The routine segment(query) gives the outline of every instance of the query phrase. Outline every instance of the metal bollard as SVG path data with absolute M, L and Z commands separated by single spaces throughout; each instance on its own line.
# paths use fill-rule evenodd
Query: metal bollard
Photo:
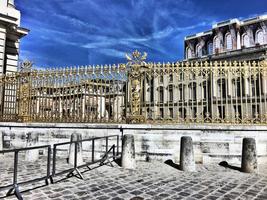
M 195 171 L 195 162 L 194 158 L 193 143 L 192 138 L 187 136 L 183 136 L 181 139 L 180 154 L 180 168 L 181 170 L 190 172 Z
M 122 152 L 122 167 L 126 169 L 135 169 L 136 167 L 135 153 L 134 136 L 130 134 L 127 134 L 123 136 L 122 147 L 123 147 Z
M 83 160 L 82 151 L 82 144 L 81 142 L 77 142 L 75 146 L 75 143 L 71 143 L 69 149 L 69 156 L 68 163 L 74 166 L 75 164 L 75 153 L 77 153 L 76 164 L 78 166 L 84 164 Z M 77 133 L 72 133 L 71 138 L 71 142 L 74 142 L 82 140 L 82 135 Z
M 242 150 L 242 156 L 241 171 L 243 172 L 250 173 L 254 172 L 257 168 L 257 158 L 256 147 L 256 143 L 254 138 L 245 138 L 243 139 Z

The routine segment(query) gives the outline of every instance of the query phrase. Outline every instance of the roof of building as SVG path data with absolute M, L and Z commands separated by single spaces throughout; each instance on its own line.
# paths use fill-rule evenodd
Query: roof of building
M 216 23 L 212 25 L 212 29 L 204 32 L 202 32 L 187 36 L 183 39 L 188 40 L 189 40 L 197 38 L 201 36 L 210 35 L 213 33 L 213 29 L 215 29 L 221 27 L 227 26 L 233 24 L 237 24 L 241 26 L 245 26 L 251 24 L 267 20 L 267 14 L 263 15 L 261 15 L 256 17 L 250 18 L 244 20 L 240 20 L 235 18 L 236 19 L 231 19 L 224 21 Z

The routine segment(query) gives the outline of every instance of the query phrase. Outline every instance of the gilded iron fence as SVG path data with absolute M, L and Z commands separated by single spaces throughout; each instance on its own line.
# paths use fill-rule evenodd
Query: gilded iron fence
M 138 80 L 139 93 L 140 95 L 138 107 L 138 112 L 139 116 L 134 117 L 136 122 L 163 123 L 204 123 L 261 124 L 267 123 L 267 60 L 255 62 L 207 62 L 182 62 L 162 64 L 150 63 L 145 64 L 140 71 L 142 75 L 129 81 L 129 90 L 134 87 L 130 85 L 134 80 Z
M 2 97 L 1 112 L 1 121 L 39 122 L 77 122 L 100 123 L 121 123 L 125 121 L 125 105 L 126 101 L 125 96 L 127 73 L 125 69 L 125 65 L 115 65 L 75 67 L 60 69 L 34 70 L 30 62 L 24 62 L 21 71 L 14 74 L 3 76 L 1 80 Z
M 31 63 L 25 62 L 21 71 L 11 75 L 6 75 L 0 78 L 1 102 L 1 121 L 42 122 L 76 122 L 99 123 L 197 123 L 267 124 L 267 61 L 239 62 L 234 61 L 214 62 L 209 61 L 201 62 L 151 63 L 146 62 L 146 53 L 142 54 L 136 51 L 126 56 L 128 61 L 126 64 L 98 66 L 75 67 L 59 69 L 35 70 L 31 69 Z

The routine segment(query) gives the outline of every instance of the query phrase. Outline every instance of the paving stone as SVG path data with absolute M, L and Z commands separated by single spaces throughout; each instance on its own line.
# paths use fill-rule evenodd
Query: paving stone
M 44 187 L 43 181 L 32 184 L 21 186 L 20 189 L 25 200 L 49 199 L 58 200 L 92 200 L 112 200 L 144 200 L 153 200 L 162 199 L 166 200 L 175 199 L 177 200 L 182 199 L 190 200 L 203 199 L 218 199 L 222 200 L 235 199 L 256 199 L 263 200 L 267 199 L 267 173 L 253 174 L 242 173 L 235 170 L 231 170 L 215 165 L 204 166 L 202 165 L 197 165 L 197 171 L 192 173 L 185 173 L 159 162 L 137 162 L 137 170 L 125 170 L 116 165 L 112 167 L 105 165 L 95 169 L 83 173 L 84 180 L 79 179 L 75 176 L 65 179 L 65 175 L 54 177 L 55 183 Z M 44 156 L 40 163 L 29 164 L 21 161 L 19 168 L 19 179 L 31 180 L 33 174 L 41 174 L 46 172 L 46 159 Z M 9 182 L 12 177 L 12 159 L 10 163 L 5 160 L 0 160 L 0 180 L 1 186 Z M 57 170 L 59 171 L 68 167 L 64 159 L 57 161 Z M 6 191 L 0 191 L 0 198 L 8 199 L 17 199 L 13 196 L 5 197 Z

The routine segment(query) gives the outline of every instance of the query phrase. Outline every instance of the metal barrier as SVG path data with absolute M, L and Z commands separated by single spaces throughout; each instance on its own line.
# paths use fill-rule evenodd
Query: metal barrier
M 112 136 L 98 137 L 81 140 L 70 142 L 58 143 L 53 145 L 53 152 L 52 169 L 51 173 L 51 160 L 52 150 L 51 145 L 48 145 L 32 147 L 23 148 L 10 150 L 4 150 L 0 151 L 0 154 L 14 153 L 14 161 L 13 180 L 12 184 L 0 187 L 0 189 L 10 188 L 7 193 L 7 196 L 12 195 L 12 191 L 13 193 L 19 200 L 23 200 L 22 196 L 19 189 L 19 185 L 22 185 L 44 180 L 47 186 L 49 183 L 49 179 L 52 184 L 54 183 L 53 177 L 67 173 L 68 173 L 67 177 L 74 174 L 75 171 L 82 180 L 83 178 L 82 174 L 78 168 L 86 167 L 89 169 L 91 168 L 88 166 L 99 162 L 101 167 L 106 160 L 113 168 L 112 162 L 111 164 L 110 158 L 114 159 L 119 157 L 120 153 L 119 152 L 119 145 L 120 135 L 110 135 Z M 18 175 L 18 153 L 22 151 L 32 150 L 37 149 L 43 149 L 47 147 L 47 164 L 46 175 L 42 177 L 31 180 L 20 182 L 17 181 Z M 57 164 L 56 159 L 58 147 L 64 145 L 68 145 L 75 144 L 74 161 L 74 166 L 69 169 L 56 173 L 56 168 Z M 77 162 L 78 143 L 87 142 L 92 140 L 91 157 L 91 161 L 78 166 Z M 95 160 L 95 140 L 105 139 L 105 152 L 101 159 Z M 109 138 L 116 138 L 116 142 L 109 147 Z
M 112 149 L 112 158 L 115 159 L 119 154 L 119 135 L 112 135 L 110 136 L 100 137 L 96 137 L 87 139 L 70 142 L 67 142 L 54 144 L 53 149 L 53 160 L 52 173 L 52 177 L 63 174 L 69 172 L 68 176 L 72 174 L 76 171 L 82 180 L 84 178 L 78 168 L 87 167 L 90 165 L 100 162 L 100 164 L 103 164 L 105 160 L 109 160 L 110 157 L 108 155 L 111 151 Z M 59 146 L 68 145 L 72 145 L 70 144 L 75 144 L 74 162 L 74 166 L 71 168 L 66 170 L 62 170 L 62 171 L 57 173 L 56 170 L 56 159 L 57 151 Z M 91 154 L 91 161 L 81 165 L 78 165 L 77 162 L 78 144 L 81 143 L 86 142 L 90 142 L 88 141 L 92 141 Z M 95 142 L 96 140 L 100 140 L 105 138 L 106 142 L 106 150 L 104 155 L 101 159 L 95 160 Z M 116 137 L 116 146 L 114 143 L 108 150 L 108 146 L 109 144 L 108 139 L 113 137 Z M 116 152 L 115 154 L 115 150 L 116 148 Z
M 45 146 L 30 147 L 17 149 L 9 150 L 4 150 L 0 151 L 0 154 L 13 153 L 14 153 L 14 160 L 13 179 L 13 183 L 10 185 L 8 185 L 0 187 L 0 189 L 8 188 L 11 187 L 7 193 L 7 196 L 11 195 L 14 190 L 14 192 L 15 196 L 20 200 L 22 200 L 23 199 L 20 193 L 19 189 L 19 185 L 22 185 L 35 182 L 42 180 L 45 180 L 46 185 L 50 184 L 49 183 L 48 181 L 51 177 L 50 169 L 51 159 L 51 146 L 49 145 L 43 145 Z M 46 175 L 40 178 L 38 178 L 31 180 L 20 182 L 18 182 L 18 161 L 19 157 L 18 156 L 19 152 L 24 151 L 32 150 L 37 149 L 45 149 L 47 148 L 47 168 Z

